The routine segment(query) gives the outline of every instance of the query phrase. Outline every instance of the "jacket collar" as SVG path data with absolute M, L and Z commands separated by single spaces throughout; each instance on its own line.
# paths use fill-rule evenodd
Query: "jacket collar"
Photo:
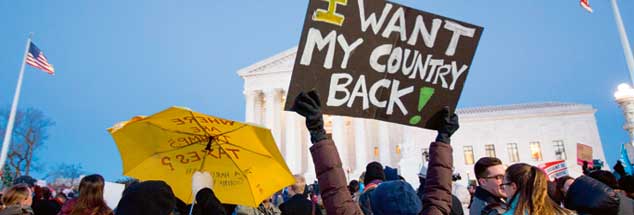
M 492 194 L 486 190 L 478 186 L 473 196 L 488 203 L 498 203 L 503 204 L 505 203 L 502 198 L 497 197 Z
M 381 182 L 382 184 L 382 180 L 376 179 L 374 180 L 372 180 L 369 184 L 365 185 L 363 192 L 367 192 L 366 191 L 375 189 Z

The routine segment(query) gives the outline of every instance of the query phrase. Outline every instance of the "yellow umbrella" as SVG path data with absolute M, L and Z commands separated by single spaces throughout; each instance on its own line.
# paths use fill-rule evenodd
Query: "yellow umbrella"
M 257 207 L 260 202 L 282 188 L 294 183 L 294 179 L 276 145 L 269 129 L 202 114 L 182 107 L 172 107 L 148 117 L 139 116 L 117 124 L 108 130 L 114 138 L 122 158 L 124 175 L 144 180 L 162 180 L 170 185 L 179 199 L 189 203 L 193 198 L 191 184 L 193 172 L 202 170 L 209 172 L 214 180 L 213 189 L 221 202 Z

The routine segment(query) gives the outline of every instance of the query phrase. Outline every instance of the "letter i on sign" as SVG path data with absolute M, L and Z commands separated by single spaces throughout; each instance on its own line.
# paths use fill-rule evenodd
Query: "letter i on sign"
M 321 0 L 328 2 L 328 10 L 318 9 L 317 9 L 313 15 L 313 20 L 318 21 L 324 22 L 340 26 L 342 25 L 345 19 L 345 16 L 336 12 L 337 5 L 340 4 L 345 6 L 346 5 L 348 0 Z
M 420 113 L 425 106 L 434 93 L 436 89 L 428 87 L 424 87 L 420 89 L 419 100 L 417 111 L 418 110 Z M 411 125 L 415 125 L 419 123 L 422 119 L 421 115 L 417 115 L 410 118 L 409 122 Z

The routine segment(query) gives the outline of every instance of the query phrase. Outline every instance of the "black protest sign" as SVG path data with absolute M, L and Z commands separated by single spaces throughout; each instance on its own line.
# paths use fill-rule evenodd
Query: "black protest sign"
M 436 128 L 439 121 L 437 113 L 445 106 L 455 109 L 462 90 L 483 29 L 477 26 L 381 0 L 310 0 L 289 88 L 285 108 L 289 110 L 299 92 L 315 89 L 319 92 L 322 103 L 322 111 L 327 114 L 369 118 L 426 128 Z

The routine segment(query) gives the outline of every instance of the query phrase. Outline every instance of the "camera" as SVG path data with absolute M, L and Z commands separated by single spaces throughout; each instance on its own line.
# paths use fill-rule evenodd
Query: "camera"
M 454 182 L 462 179 L 460 174 L 458 173 L 454 173 L 452 176 L 452 181 L 454 181 Z

